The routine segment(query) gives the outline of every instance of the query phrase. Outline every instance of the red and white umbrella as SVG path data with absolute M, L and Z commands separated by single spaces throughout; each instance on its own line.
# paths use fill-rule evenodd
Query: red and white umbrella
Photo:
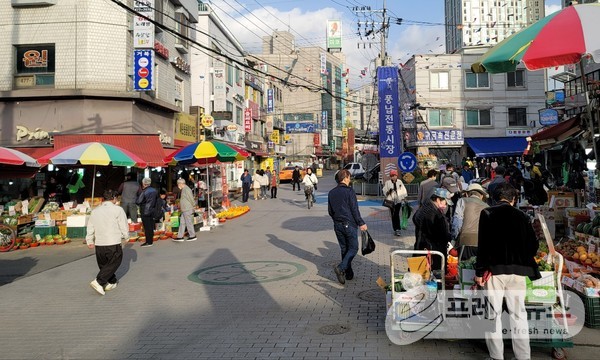
M 24 153 L 14 149 L 4 147 L 0 147 L 0 164 L 9 165 L 16 165 L 14 166 L 22 165 L 30 167 L 40 167 L 40 165 L 35 159 L 28 155 Z

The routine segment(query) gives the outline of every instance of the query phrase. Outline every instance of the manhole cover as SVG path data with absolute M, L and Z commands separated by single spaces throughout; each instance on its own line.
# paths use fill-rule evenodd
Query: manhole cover
M 336 324 L 334 325 L 327 325 L 320 328 L 319 328 L 318 332 L 324 335 L 335 335 L 342 334 L 346 333 L 350 331 L 350 329 L 349 325 L 346 325 Z
M 385 293 L 380 289 L 369 289 L 371 290 L 366 290 L 359 293 L 357 296 L 359 299 L 370 302 L 385 302 Z
M 199 270 L 188 276 L 188 279 L 195 282 L 214 285 L 236 285 L 262 283 L 286 279 L 299 275 L 306 271 L 306 267 L 297 263 L 278 261 L 253 261 L 249 262 L 237 263 L 219 265 Z

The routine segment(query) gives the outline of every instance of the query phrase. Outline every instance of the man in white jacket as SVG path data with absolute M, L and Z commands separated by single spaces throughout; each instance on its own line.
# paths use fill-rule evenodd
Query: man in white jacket
M 402 202 L 407 196 L 407 191 L 401 180 L 398 177 L 398 170 L 390 170 L 390 179 L 386 181 L 386 182 L 383 188 L 383 192 L 386 200 L 393 202 L 393 207 L 390 208 L 390 211 L 392 219 L 392 224 L 395 236 L 401 236 L 401 212 Z
M 87 227 L 86 241 L 88 248 L 95 249 L 97 263 L 100 270 L 95 278 L 89 285 L 102 296 L 106 291 L 113 290 L 117 285 L 117 279 L 115 274 L 122 261 L 123 255 L 121 243 L 123 239 L 127 239 L 129 234 L 129 229 L 125 212 L 121 207 L 116 205 L 117 199 L 117 192 L 110 190 L 106 190 L 103 195 L 104 197 L 104 202 L 93 210 L 89 219 Z

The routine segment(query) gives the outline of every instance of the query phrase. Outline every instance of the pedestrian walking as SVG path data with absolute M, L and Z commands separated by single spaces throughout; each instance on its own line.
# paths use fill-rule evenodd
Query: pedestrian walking
M 436 180 L 438 173 L 435 169 L 432 169 L 427 172 L 427 179 L 422 181 L 419 185 L 418 192 L 418 199 L 419 206 L 423 206 L 427 201 L 429 201 L 434 188 L 440 187 Z
M 277 194 L 278 186 L 280 182 L 279 176 L 275 170 L 273 170 L 272 173 L 270 183 L 271 198 L 277 198 Z
M 142 190 L 136 202 L 136 203 L 140 208 L 141 217 L 146 240 L 140 247 L 149 247 L 153 246 L 154 227 L 155 221 L 154 217 L 156 212 L 158 193 L 151 185 L 151 178 L 144 178 L 142 181 Z
M 358 228 L 363 231 L 366 231 L 368 227 L 362 218 L 359 209 L 356 194 L 353 189 L 349 186 L 351 174 L 347 169 L 343 169 L 338 172 L 337 177 L 338 185 L 328 193 L 328 212 L 334 223 L 334 231 L 340 247 L 341 253 L 341 262 L 333 268 L 338 280 L 341 284 L 345 284 L 345 280 L 352 280 L 354 277 L 354 272 L 352 268 L 352 261 L 358 252 Z
M 392 201 L 394 205 L 390 210 L 392 222 L 392 225 L 395 236 L 401 236 L 401 208 L 402 208 L 404 199 L 408 196 L 406 188 L 402 182 L 398 177 L 398 170 L 390 170 L 390 179 L 384 184 L 383 191 L 386 200 Z
M 116 205 L 117 199 L 117 192 L 112 190 L 106 190 L 103 195 L 104 199 L 101 205 L 93 209 L 89 218 L 86 231 L 86 243 L 89 249 L 95 249 L 96 259 L 99 269 L 95 279 L 89 284 L 93 289 L 101 295 L 105 295 L 105 291 L 109 291 L 116 288 L 118 280 L 115 274 L 122 262 L 123 254 L 121 243 L 123 239 L 127 239 L 129 229 L 125 212 L 122 208 Z
M 249 173 L 248 169 L 244 169 L 244 171 L 240 179 L 242 183 L 242 202 L 244 203 L 248 201 L 250 189 L 252 185 L 253 179 L 252 181 L 252 177 Z
M 188 238 L 184 241 L 193 241 L 197 240 L 194 227 L 193 215 L 195 200 L 192 191 L 187 185 L 185 180 L 180 177 L 177 181 L 177 185 L 180 190 L 180 202 L 179 206 L 180 210 L 179 225 L 178 234 L 176 238 L 172 238 L 173 241 L 178 242 L 183 242 L 186 229 L 188 233 Z
M 414 247 L 415 250 L 429 250 L 438 251 L 447 256 L 447 246 L 451 239 L 447 217 L 445 215 L 452 203 L 451 199 L 452 195 L 447 189 L 439 188 L 435 188 L 428 202 L 427 202 L 416 211 L 413 217 L 413 222 L 415 225 L 415 235 L 416 239 Z M 433 257 L 432 270 L 441 270 L 441 260 L 438 255 Z
M 296 184 L 298 188 L 298 191 L 300 191 L 300 189 L 301 173 L 299 168 L 296 164 L 294 171 L 292 173 L 292 179 L 293 191 L 297 190 L 296 189 Z
M 265 171 L 264 172 L 264 176 L 268 177 L 267 178 L 267 193 L 270 190 L 271 182 L 272 173 L 269 166 L 267 166 Z
M 504 359 L 504 344 L 501 316 L 504 300 L 510 317 L 510 326 L 509 330 L 512 340 L 513 351 L 520 359 L 530 359 L 529 328 L 525 306 L 526 286 L 526 277 L 535 280 L 541 277 L 534 257 L 537 252 L 539 244 L 530 220 L 526 214 L 514 207 L 517 196 L 517 190 L 511 185 L 505 182 L 497 185 L 492 195 L 495 199 L 496 205 L 486 209 L 481 212 L 479 224 L 477 257 L 475 268 L 476 272 L 475 282 L 480 286 L 484 287 L 488 301 L 488 313 L 491 319 L 495 320 L 495 332 L 485 332 L 486 343 L 491 358 L 498 359 Z
M 118 192 L 121 196 L 120 204 L 127 216 L 132 222 L 136 223 L 138 220 L 138 207 L 136 201 L 141 191 L 140 185 L 137 180 L 137 175 L 133 172 L 129 172 L 125 177 L 125 181 L 118 187 Z
M 259 200 L 260 194 L 261 184 L 260 177 L 260 170 L 256 170 L 255 174 L 253 178 L 253 192 L 254 200 Z

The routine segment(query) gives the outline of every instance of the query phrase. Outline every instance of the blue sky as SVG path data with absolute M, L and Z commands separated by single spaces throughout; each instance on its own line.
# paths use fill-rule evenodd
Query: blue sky
M 247 51 L 255 54 L 261 51 L 262 37 L 270 34 L 275 30 L 289 30 L 296 38 L 297 46 L 325 46 L 326 19 L 341 19 L 343 36 L 342 41 L 343 52 L 347 55 L 347 66 L 350 70 L 350 88 L 355 87 L 369 79 L 359 77 L 361 70 L 365 68 L 375 70 L 374 60 L 379 52 L 379 37 L 372 41 L 371 47 L 356 35 L 358 17 L 352 12 L 351 7 L 369 6 L 373 9 L 381 9 L 384 1 L 344 0 L 306 0 L 302 1 L 282 0 L 214 0 L 210 2 L 221 19 L 230 29 Z M 403 63 L 414 54 L 443 53 L 445 49 L 444 30 L 444 0 L 387 0 L 386 5 L 392 20 L 387 48 L 393 64 Z M 560 0 L 548 0 L 546 4 L 546 15 L 560 9 Z M 394 19 L 402 18 L 402 25 L 395 25 Z M 364 17 L 359 18 L 364 21 Z

